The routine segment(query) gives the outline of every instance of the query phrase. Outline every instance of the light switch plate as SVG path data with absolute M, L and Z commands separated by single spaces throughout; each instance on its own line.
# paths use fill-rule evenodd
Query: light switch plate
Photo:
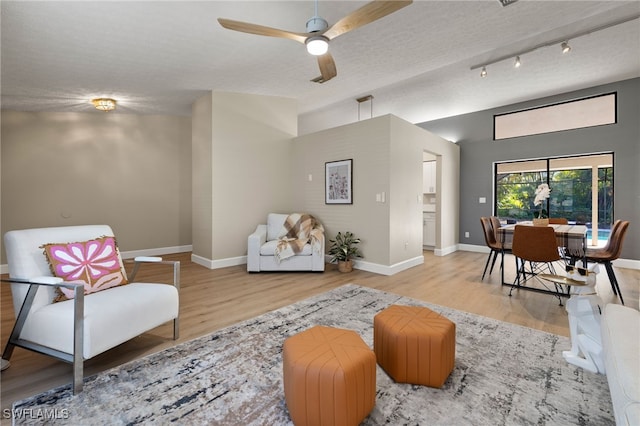
M 486 197 L 479 197 L 479 203 L 482 204 L 486 203 Z

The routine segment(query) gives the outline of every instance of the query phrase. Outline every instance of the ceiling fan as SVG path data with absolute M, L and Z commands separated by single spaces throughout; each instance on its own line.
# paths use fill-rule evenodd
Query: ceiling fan
M 324 83 L 337 75 L 334 59 L 328 51 L 328 45 L 330 41 L 339 36 L 353 30 L 382 18 L 411 4 L 413 0 L 393 0 L 389 1 L 375 0 L 367 4 L 348 15 L 329 27 L 327 21 L 317 14 L 318 0 L 315 1 L 315 15 L 306 22 L 306 33 L 293 32 L 264 26 L 221 18 L 217 21 L 225 28 L 232 30 L 259 35 L 284 38 L 296 41 L 305 44 L 309 53 L 318 57 L 318 63 L 321 76 L 310 81 Z

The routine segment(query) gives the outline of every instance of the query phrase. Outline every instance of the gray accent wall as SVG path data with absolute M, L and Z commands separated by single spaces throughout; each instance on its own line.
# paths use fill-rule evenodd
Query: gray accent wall
M 493 164 L 498 161 L 572 155 L 587 153 L 614 152 L 614 182 L 615 188 L 614 217 L 631 221 L 620 258 L 639 260 L 640 256 L 640 77 L 604 85 L 498 108 L 417 124 L 422 128 L 458 143 L 460 147 L 460 244 L 484 246 L 479 217 L 493 215 Z M 617 124 L 493 141 L 493 115 L 567 101 L 612 92 L 617 92 Z M 487 204 L 479 204 L 479 197 L 486 197 Z M 465 232 L 469 232 L 469 238 L 465 238 Z

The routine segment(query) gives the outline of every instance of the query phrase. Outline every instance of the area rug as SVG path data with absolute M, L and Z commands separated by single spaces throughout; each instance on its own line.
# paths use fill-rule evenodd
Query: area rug
M 14 403 L 14 411 L 29 413 L 31 419 L 15 420 L 16 424 L 33 423 L 34 413 L 42 413 L 37 424 L 110 425 L 162 424 L 257 425 L 291 425 L 284 399 L 282 383 L 282 345 L 285 338 L 317 324 L 356 330 L 371 348 L 373 343 L 373 316 L 391 304 L 426 306 L 456 322 L 456 358 L 454 370 L 441 389 L 394 383 L 379 366 L 377 372 L 376 406 L 363 425 L 614 425 L 614 419 L 606 377 L 586 372 L 563 361 L 561 352 L 571 346 L 568 338 L 507 323 L 352 284 L 338 288 L 101 373 L 85 380 L 84 393 L 73 396 L 69 385 Z

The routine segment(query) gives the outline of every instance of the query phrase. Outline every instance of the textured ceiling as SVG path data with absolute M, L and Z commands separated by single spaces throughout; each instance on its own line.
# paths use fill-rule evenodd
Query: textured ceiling
M 550 1 L 520 0 L 504 8 L 498 0 L 462 1 L 419 1 L 391 15 L 332 40 L 330 50 L 337 64 L 338 77 L 320 85 L 309 81 L 319 75 L 316 60 L 307 54 L 303 45 L 289 40 L 246 34 L 223 29 L 215 19 L 221 17 L 301 32 L 314 12 L 313 1 L 122 1 L 49 1 L 1 1 L 1 76 L 2 108 L 16 110 L 93 112 L 89 99 L 106 95 L 120 101 L 116 113 L 190 115 L 192 102 L 209 90 L 279 96 L 298 99 L 301 115 L 328 114 L 347 104 L 356 108 L 355 98 L 374 94 L 376 113 L 393 113 L 415 123 L 640 76 L 640 23 L 638 19 L 576 38 L 570 36 L 640 14 L 640 1 Z M 573 49 L 568 55 L 561 55 L 559 44 L 542 48 L 521 56 L 523 66 L 514 70 L 511 58 L 487 67 L 488 77 L 482 78 L 470 67 L 567 37 Z M 359 1 L 319 1 L 319 14 L 331 24 L 367 3 Z

